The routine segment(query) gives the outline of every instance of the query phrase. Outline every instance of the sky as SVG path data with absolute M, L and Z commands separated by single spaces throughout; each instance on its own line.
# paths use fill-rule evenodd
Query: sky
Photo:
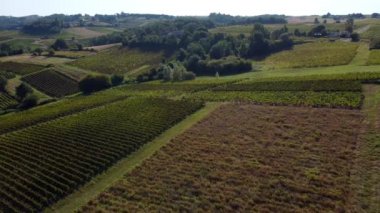
M 380 0 L 282 0 L 0 0 L 0 15 L 11 16 L 42 15 L 48 15 L 56 13 L 71 14 L 113 14 L 122 12 L 129 13 L 148 13 L 152 14 L 185 15 L 208 15 L 212 12 L 219 12 L 227 14 L 236 15 L 249 16 L 265 14 L 306 15 L 321 15 L 330 12 L 333 14 L 345 14 L 359 12 L 366 14 L 371 14 L 375 12 L 380 12 Z

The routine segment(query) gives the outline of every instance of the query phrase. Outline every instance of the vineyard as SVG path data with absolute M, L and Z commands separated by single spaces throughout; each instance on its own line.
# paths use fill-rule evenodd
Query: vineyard
M 58 72 L 53 69 L 49 69 L 43 71 L 26 76 L 21 79 L 25 81 L 46 94 L 55 97 L 60 97 L 73 94 L 79 92 L 78 82 L 76 82 L 73 80 Z
M 345 65 L 351 62 L 354 57 L 355 57 L 358 46 L 357 44 L 338 42 L 331 43 L 325 42 L 314 42 L 300 45 L 296 45 L 292 50 L 280 52 L 281 53 L 274 54 L 265 59 L 265 65 L 269 68 L 296 68 L 317 67 L 328 66 Z
M 190 98 L 204 101 L 229 102 L 231 101 L 236 102 L 248 102 L 260 104 L 286 105 L 299 106 L 327 107 L 336 108 L 358 109 L 362 106 L 363 97 L 360 92 L 324 92 L 302 91 L 229 91 L 204 91 L 192 94 L 191 93 Z
M 0 110 L 3 110 L 16 105 L 19 103 L 13 98 L 7 94 L 2 92 L 0 92 Z
M 123 48 L 116 47 L 108 50 L 105 50 L 93 56 L 89 56 L 75 61 L 69 64 L 85 69 L 96 71 L 101 73 L 110 74 L 124 74 L 128 72 L 139 68 L 145 65 L 153 66 L 159 64 L 162 60 L 164 56 L 162 52 L 145 52 L 138 50 Z
M 0 185 L 0 208 L 6 212 L 13 211 L 26 212 L 33 211 L 39 211 L 65 196 L 97 175 L 122 158 L 127 156 L 171 126 L 203 106 L 201 102 L 178 101 L 163 99 L 147 99 L 131 98 L 88 111 L 31 127 L 0 136 L 0 174 L 1 178 Z
M 284 212 L 342 212 L 352 210 L 350 200 L 352 189 L 350 185 L 350 169 L 354 161 L 355 151 L 361 126 L 361 114 L 357 111 L 348 110 L 278 107 L 228 104 L 223 106 L 208 117 L 177 138 L 117 183 L 94 199 L 81 209 L 81 212 L 116 212 L 123 208 L 133 212 Z
M 230 84 L 223 86 L 215 88 L 214 91 L 345 91 L 360 92 L 362 87 L 360 81 L 341 80 L 325 80 L 320 81 L 316 80 L 302 81 L 294 81 L 296 80 L 288 81 L 277 81 L 273 80 L 275 81 L 259 82 L 252 81 L 244 82 L 236 84 Z
M 25 75 L 37 72 L 45 68 L 44 66 L 39 65 L 22 63 L 10 62 L 0 62 L 0 71 L 12 72 L 13 73 L 19 75 Z
M 12 131 L 21 129 L 29 126 L 48 121 L 61 117 L 77 113 L 83 111 L 101 106 L 107 104 L 125 99 L 128 96 L 124 93 L 116 91 L 106 91 L 87 96 L 79 96 L 71 98 L 41 106 L 37 108 L 32 109 L 14 114 L 5 115 L 1 117 L 0 128 L 0 134 L 3 134 Z

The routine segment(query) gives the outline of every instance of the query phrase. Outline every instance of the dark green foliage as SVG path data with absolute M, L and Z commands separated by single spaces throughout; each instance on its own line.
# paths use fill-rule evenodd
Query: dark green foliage
M 106 76 L 102 75 L 98 75 L 96 76 L 88 76 L 79 82 L 79 87 L 82 92 L 86 94 L 106 89 L 111 87 L 110 79 Z
M 5 89 L 5 87 L 7 83 L 7 78 L 6 78 L 1 75 L 0 76 L 0 91 L 4 91 Z
M 22 31 L 25 33 L 35 35 L 45 35 L 61 33 L 60 32 L 63 26 L 63 23 L 57 19 L 53 20 L 41 19 L 29 24 L 25 24 L 27 25 L 23 26 Z
M 38 101 L 38 100 L 37 96 L 33 95 L 28 95 L 28 96 L 24 98 L 19 106 L 20 109 L 28 109 L 33 107 L 37 105 Z
M 217 60 L 201 61 L 199 63 L 197 69 L 193 71 L 198 75 L 208 75 L 213 76 L 218 72 L 220 76 L 227 75 L 236 74 L 250 71 L 252 70 L 252 66 L 251 62 L 237 57 L 231 56 L 229 57 Z
M 53 45 L 51 46 L 54 50 L 58 51 L 56 50 L 61 50 L 68 49 L 68 46 L 65 40 L 63 39 L 57 39 Z
M 315 27 L 307 34 L 311 37 L 322 37 L 327 35 L 327 33 L 326 26 L 322 25 L 319 25 Z
M 17 97 L 21 100 L 23 99 L 29 94 L 33 93 L 33 92 L 32 88 L 28 85 L 24 83 L 21 83 L 20 85 L 16 87 L 16 93 Z
M 352 33 L 351 36 L 352 42 L 359 42 L 360 41 L 360 37 L 359 33 Z
M 380 38 L 373 38 L 375 39 L 371 39 L 370 44 L 370 49 L 380 49 Z
M 35 53 L 36 55 L 41 56 L 43 52 L 44 51 L 40 48 L 36 48 L 34 51 L 34 55 Z
M 380 14 L 378 13 L 373 13 L 371 16 L 371 18 L 380 18 Z
M 124 77 L 123 75 L 119 75 L 115 74 L 111 76 L 111 82 L 113 86 L 116 86 L 122 84 L 124 81 Z
M 5 56 L 9 56 L 14 55 L 23 54 L 24 50 L 21 48 L 14 48 L 10 46 L 10 45 L 6 43 L 2 43 L 1 45 L 0 43 L 0 57 Z
M 209 19 L 213 22 L 217 24 L 224 25 L 246 24 L 253 24 L 257 23 L 266 24 L 280 24 L 287 23 L 286 18 L 285 16 L 281 15 L 263 15 L 250 17 L 234 16 L 218 13 L 212 13 L 209 15 Z
M 210 55 L 211 59 L 218 59 L 222 58 L 231 54 L 232 52 L 231 46 L 225 41 L 219 41 L 219 42 L 212 46 L 212 48 L 210 50 Z

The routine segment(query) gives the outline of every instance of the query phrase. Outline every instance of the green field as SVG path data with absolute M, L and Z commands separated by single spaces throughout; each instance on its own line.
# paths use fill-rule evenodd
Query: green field
M 129 72 L 139 68 L 145 65 L 154 66 L 158 65 L 164 57 L 163 52 L 145 52 L 140 50 L 115 47 L 111 49 L 105 50 L 101 52 L 96 55 L 80 59 L 69 64 L 85 69 L 96 71 L 101 73 L 110 74 L 125 74 Z
M 268 67 L 273 69 L 284 68 L 300 68 L 315 67 L 328 66 L 345 65 L 350 63 L 355 56 L 358 45 L 350 43 L 338 42 L 314 42 L 300 45 L 296 45 L 292 50 L 280 52 L 272 55 L 265 59 L 264 64 Z
M 94 176 L 102 172 L 122 158 L 132 153 L 170 127 L 202 107 L 202 102 L 175 101 L 162 99 L 129 99 L 108 105 L 107 107 L 91 110 L 61 119 L 31 127 L 23 130 L 0 136 L 0 157 L 1 161 L 0 168 L 1 172 L 0 195 L 7 200 L 0 200 L 2 208 L 6 211 L 40 211 L 45 207 L 62 198 L 88 181 Z
M 371 50 L 370 53 L 369 60 L 368 58 L 367 64 L 370 65 L 380 65 L 380 50 Z

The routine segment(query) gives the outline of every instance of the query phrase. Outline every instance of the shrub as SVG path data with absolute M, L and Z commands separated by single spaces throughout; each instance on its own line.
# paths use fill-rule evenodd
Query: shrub
M 5 89 L 5 87 L 7 83 L 7 79 L 2 76 L 0 76 L 0 91 L 4 91 Z
M 108 77 L 103 75 L 98 75 L 100 76 L 88 76 L 79 82 L 79 87 L 82 92 L 86 94 L 87 94 L 105 89 L 106 89 L 112 86 Z
M 351 36 L 352 42 L 359 42 L 360 40 L 360 35 L 357 33 L 352 33 Z
M 33 93 L 33 92 L 32 88 L 28 85 L 24 83 L 22 83 L 17 87 L 16 88 L 16 95 L 20 100 L 24 99 L 27 95 Z
M 57 39 L 53 45 L 51 47 L 55 50 L 69 49 L 68 48 L 68 46 L 65 40 L 63 39 Z
M 252 64 L 247 60 L 242 59 L 234 56 L 229 57 L 217 60 L 204 61 L 200 61 L 199 66 L 199 67 L 196 71 L 197 76 L 198 75 L 205 75 L 214 76 L 217 71 L 220 75 L 225 75 L 236 74 L 249 71 L 252 70 Z
M 111 82 L 113 86 L 116 86 L 122 84 L 124 81 L 124 77 L 123 75 L 119 75 L 115 74 L 111 76 Z
M 380 49 L 380 38 L 374 38 L 376 39 L 372 39 L 370 43 L 370 49 Z
M 33 107 L 37 105 L 38 101 L 38 100 L 37 96 L 33 95 L 28 95 L 27 97 L 23 99 L 23 100 L 19 106 L 19 108 L 24 109 L 28 109 Z

